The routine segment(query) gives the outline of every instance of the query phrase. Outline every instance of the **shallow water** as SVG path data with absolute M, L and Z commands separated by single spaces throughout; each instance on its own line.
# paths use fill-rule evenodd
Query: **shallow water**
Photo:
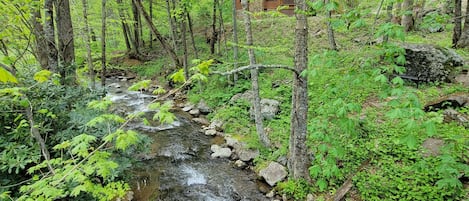
M 187 200 L 196 201 L 224 201 L 247 200 L 267 200 L 263 194 L 259 191 L 256 182 L 256 176 L 251 172 L 234 168 L 230 161 L 226 159 L 210 159 L 210 147 L 212 143 L 220 143 L 221 139 L 203 135 L 200 126 L 190 121 L 190 117 L 186 112 L 176 111 L 177 120 L 172 125 L 160 125 L 154 122 L 149 126 L 139 122 L 134 122 L 129 125 L 130 128 L 148 136 L 153 140 L 149 153 L 139 156 L 143 160 L 134 164 L 132 169 L 129 173 L 132 179 L 130 183 L 134 194 L 134 200 L 141 201 L 154 200 L 183 201 Z M 145 106 L 156 97 L 136 92 L 128 92 L 126 83 L 114 81 L 109 90 L 109 98 L 118 105 L 118 112 L 125 113 L 144 112 L 151 116 L 156 111 L 150 111 Z M 120 89 L 115 88 L 116 84 L 121 85 Z

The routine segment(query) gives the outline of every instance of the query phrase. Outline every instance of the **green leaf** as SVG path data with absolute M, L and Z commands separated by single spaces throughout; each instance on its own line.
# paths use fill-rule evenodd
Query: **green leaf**
M 316 184 L 317 184 L 321 192 L 322 191 L 326 190 L 326 189 L 328 185 L 327 181 L 323 179 L 318 179 L 320 180 L 317 180 Z
M 124 133 L 119 133 L 121 134 L 117 135 L 116 142 L 116 148 L 121 150 L 125 150 L 128 146 L 136 144 L 138 141 L 138 133 L 134 132 L 136 131 L 129 130 L 128 131 Z
M 165 94 L 167 92 L 164 88 L 160 87 L 159 87 L 152 92 L 155 96 L 156 95 Z
M 143 80 L 141 81 L 140 81 L 134 84 L 127 89 L 130 91 L 137 91 L 141 90 L 146 89 L 150 86 L 151 82 L 151 80 Z
M 208 80 L 206 76 L 200 73 L 197 73 L 192 76 L 191 77 L 193 80 L 198 81 L 207 82 Z
M 88 103 L 88 107 L 94 109 L 101 111 L 107 110 L 112 103 L 112 101 L 107 99 L 102 99 L 104 100 L 95 100 Z
M 18 83 L 18 82 L 15 76 L 14 76 L 8 71 L 3 68 L 0 67 L 0 82 L 6 83 L 9 82 L 14 83 Z
M 40 83 L 42 83 L 46 81 L 51 77 L 52 73 L 51 71 L 47 70 L 42 70 L 34 74 L 34 80 L 35 80 Z
M 184 75 L 184 71 L 185 70 L 181 69 L 180 70 L 170 76 L 170 80 L 171 78 L 174 82 L 178 83 L 182 83 L 186 82 L 186 80 Z
M 89 121 L 86 125 L 92 127 L 96 126 L 98 124 L 108 122 L 108 123 L 112 122 L 119 123 L 124 123 L 125 121 L 125 119 L 117 115 L 111 114 L 103 114 Z

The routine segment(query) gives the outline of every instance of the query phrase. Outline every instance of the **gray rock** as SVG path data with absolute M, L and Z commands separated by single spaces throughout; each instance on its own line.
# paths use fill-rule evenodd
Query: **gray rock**
M 447 82 L 451 82 L 454 78 L 453 72 L 455 67 L 462 66 L 464 61 L 464 59 L 453 50 L 448 48 L 444 48 L 431 45 L 419 44 L 407 44 L 402 46 L 405 50 L 406 64 L 405 63 L 406 72 L 402 77 L 416 81 L 431 82 L 440 81 Z
M 209 129 L 211 130 L 206 130 L 205 133 L 205 135 L 213 136 L 217 134 L 217 131 L 215 130 Z
M 280 102 L 276 100 L 270 99 L 261 99 L 260 103 L 261 107 L 261 114 L 264 119 L 270 120 L 274 118 L 278 113 L 279 112 L 279 108 Z M 253 120 L 254 118 L 254 109 L 252 106 L 250 109 L 250 116 Z
M 189 111 L 189 115 L 190 114 L 194 116 L 199 116 L 200 115 L 200 111 L 197 109 L 193 109 Z
M 121 85 L 117 83 L 112 83 L 108 85 L 108 87 L 119 88 L 121 88 Z
M 223 131 L 223 127 L 222 129 L 224 123 L 220 120 L 217 119 L 213 120 L 212 121 L 209 126 L 209 127 L 217 130 L 218 131 Z
M 194 106 L 190 104 L 191 105 L 185 105 L 182 109 L 182 111 L 187 112 L 191 111 L 194 107 Z
M 250 161 L 257 157 L 259 154 L 259 150 L 256 149 L 256 150 L 244 148 L 240 148 L 235 150 L 237 155 L 238 155 L 239 159 L 246 162 Z
M 208 125 L 209 123 L 209 121 L 207 119 L 199 117 L 200 118 L 193 118 L 192 121 L 196 122 L 196 123 L 204 125 Z
M 285 167 L 280 164 L 276 162 L 272 162 L 265 168 L 260 170 L 259 175 L 265 179 L 267 183 L 271 186 L 275 186 L 277 182 L 281 181 L 286 178 L 287 174 L 287 170 L 286 172 Z
M 275 196 L 275 192 L 273 190 L 269 192 L 266 194 L 267 199 L 268 198 L 273 198 Z
M 243 93 L 240 93 L 236 94 L 230 99 L 230 103 L 234 103 L 239 100 L 243 100 L 245 101 L 252 102 L 252 100 L 254 96 L 254 94 L 252 90 L 248 90 Z
M 198 110 L 203 114 L 207 114 L 213 111 L 212 110 L 207 104 L 206 104 L 204 100 L 200 100 L 196 107 L 197 107 Z
M 239 143 L 239 141 L 238 140 L 233 138 L 230 136 L 225 136 L 225 139 L 227 146 L 231 147 L 235 147 L 237 143 L 238 145 Z
M 236 167 L 241 168 L 245 168 L 247 165 L 244 161 L 240 160 L 236 160 L 234 164 L 235 164 Z
M 213 153 L 211 155 L 212 158 L 226 158 L 230 157 L 232 152 L 231 149 L 227 148 L 223 148 L 218 145 L 213 145 L 212 144 L 211 149 Z
M 280 156 L 277 160 L 277 162 L 285 166 L 287 165 L 287 157 L 285 156 Z

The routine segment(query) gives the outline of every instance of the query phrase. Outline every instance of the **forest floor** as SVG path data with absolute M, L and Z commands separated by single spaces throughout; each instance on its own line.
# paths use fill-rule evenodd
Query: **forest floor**
M 440 118 L 439 114 L 427 114 L 418 112 L 424 105 L 452 94 L 468 94 L 469 78 L 467 65 L 457 70 L 461 72 L 456 79 L 458 83 L 431 83 L 418 86 L 407 82 L 401 88 L 391 84 L 377 82 L 374 72 L 384 65 L 379 59 L 382 49 L 377 45 L 367 45 L 369 40 L 375 40 L 368 27 L 352 30 L 341 29 L 335 30 L 339 52 L 328 51 L 326 26 L 323 17 L 309 17 L 309 31 L 310 69 L 307 74 L 310 80 L 310 114 L 308 143 L 315 155 L 319 156 L 312 167 L 318 169 L 320 173 L 312 173 L 316 181 L 326 181 L 326 191 L 322 186 L 315 184 L 305 189 L 299 188 L 293 190 L 288 188 L 289 182 L 278 186 L 277 191 L 293 196 L 306 192 L 315 192 L 315 197 L 319 199 L 329 198 L 352 172 L 354 185 L 346 200 L 356 200 L 395 196 L 417 196 L 422 192 L 430 195 L 443 192 L 434 185 L 441 177 L 440 168 L 445 167 L 440 156 L 424 157 L 422 153 L 437 147 L 425 148 L 424 144 L 434 139 L 443 140 L 448 154 L 454 157 L 457 163 L 469 164 L 468 157 L 459 153 L 467 151 L 469 134 L 466 129 L 454 123 L 447 124 L 437 123 L 432 134 L 425 134 L 425 126 L 421 123 Z M 250 89 L 250 82 L 243 73 L 235 86 L 227 77 L 213 75 L 209 77 L 210 82 L 194 84 L 186 93 L 187 101 L 194 103 L 203 100 L 216 111 L 206 117 L 211 120 L 219 119 L 225 122 L 224 131 L 245 140 L 250 147 L 260 148 L 253 124 L 249 117 L 249 104 L 244 102 L 228 103 L 232 96 Z M 287 154 L 291 92 L 291 76 L 289 72 L 277 70 L 262 70 L 260 75 L 261 97 L 281 101 L 279 114 L 273 119 L 263 122 L 270 139 L 276 143 L 274 150 L 261 148 L 261 156 L 254 161 L 257 170 L 268 162 L 278 160 Z M 294 47 L 294 17 L 273 17 L 253 21 L 254 47 L 258 63 L 293 65 Z M 166 56 L 155 54 L 156 59 L 144 63 L 126 58 L 117 61 L 131 68 L 139 75 L 139 79 L 152 79 L 157 85 L 166 85 L 170 82 L 168 76 L 177 70 L 167 68 L 169 62 Z M 200 41 L 205 41 L 203 30 L 196 34 L 197 47 L 202 60 L 214 58 L 221 62 L 211 68 L 217 71 L 227 71 L 233 68 L 231 33 L 232 27 L 226 25 L 226 32 L 217 55 L 208 55 L 208 45 Z M 451 24 L 443 32 L 431 33 L 417 31 L 407 34 L 405 43 L 435 44 L 444 47 L 451 47 Z M 244 41 L 243 25 L 238 21 L 240 48 L 239 65 L 244 65 L 248 62 Z M 361 171 L 355 172 L 362 162 L 371 159 L 370 165 Z M 456 196 L 469 195 L 469 184 L 465 180 L 463 192 Z M 456 50 L 467 61 L 469 52 L 465 50 Z M 406 180 L 409 175 L 413 175 L 414 179 L 423 183 L 416 184 Z M 330 155 L 334 155 L 335 164 L 328 164 Z M 448 151 L 450 145 L 458 147 Z M 418 169 L 423 167 L 430 168 L 426 170 Z M 433 200 L 439 197 L 426 197 Z M 410 105 L 417 108 L 405 108 Z M 343 110 L 345 115 L 339 112 Z

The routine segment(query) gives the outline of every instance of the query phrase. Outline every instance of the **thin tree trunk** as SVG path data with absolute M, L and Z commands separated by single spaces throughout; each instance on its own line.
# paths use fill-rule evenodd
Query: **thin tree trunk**
M 47 41 L 48 63 L 48 67 L 47 69 L 55 73 L 58 73 L 58 53 L 55 40 L 54 16 L 53 5 L 54 0 L 44 0 L 45 17 L 44 32 L 46 41 Z
M 151 19 L 153 20 L 153 0 L 149 0 L 149 14 Z M 152 48 L 153 44 L 153 36 L 151 31 L 149 34 L 149 47 Z
M 85 35 L 84 33 L 85 41 L 85 45 L 87 52 L 87 61 L 88 65 L 89 75 L 91 82 L 91 87 L 94 91 L 95 87 L 95 73 L 92 59 L 91 48 L 91 29 L 89 28 L 88 15 L 88 7 L 87 0 L 82 0 L 83 14 L 84 23 L 85 29 Z
M 33 14 L 31 18 L 33 28 L 33 32 L 36 40 L 35 41 L 34 54 L 42 69 L 47 69 L 48 67 L 48 55 L 47 48 L 43 48 L 48 46 L 47 45 L 47 40 L 45 39 L 44 30 L 42 24 L 40 23 L 42 19 L 40 10 L 36 10 Z M 0 48 L 5 56 L 9 57 L 9 53 L 3 40 L 0 39 L 0 44 L 1 44 Z
M 193 48 L 194 49 L 194 53 L 196 58 L 199 58 L 198 53 L 196 46 L 195 40 L 193 32 L 193 26 L 192 21 L 190 15 L 190 14 L 187 10 L 187 8 L 184 8 L 186 13 L 186 15 L 188 22 L 190 34 L 191 39 Z
M 236 0 L 232 0 L 232 17 L 233 35 L 233 41 L 234 45 L 233 46 L 234 68 L 235 70 L 238 66 L 238 40 L 237 17 Z M 238 79 L 238 73 L 234 73 L 233 76 L 233 80 L 235 85 Z
M 307 91 L 308 81 L 306 76 L 302 76 L 294 75 L 293 81 L 294 80 L 292 92 L 291 128 L 288 161 L 288 167 L 290 171 L 290 175 L 295 179 L 306 179 L 307 181 L 311 181 L 308 169 L 311 163 L 311 158 L 308 154 L 308 149 L 306 144 L 307 128 L 308 98 L 308 89 Z M 299 11 L 295 13 L 296 18 L 295 37 L 295 70 L 298 72 L 302 72 L 307 69 L 308 59 L 308 48 L 307 44 L 308 28 L 307 18 L 305 14 L 307 10 L 307 6 L 305 0 L 295 0 L 296 9 Z
M 464 27 L 460 37 L 457 43 L 457 47 L 460 48 L 464 48 L 469 47 L 469 16 L 467 13 L 465 16 L 464 23 Z M 466 12 L 469 11 L 469 1 L 466 5 Z
M 102 29 L 101 40 L 101 50 L 102 48 L 101 57 L 101 63 L 102 67 L 101 78 L 101 84 L 103 88 L 106 86 L 106 16 L 107 18 L 106 11 L 106 0 L 102 0 L 102 11 L 101 9 L 102 14 L 101 18 L 102 22 L 101 29 Z
M 257 68 L 255 68 L 250 70 L 251 74 L 251 78 L 252 88 L 254 95 L 252 104 L 253 104 L 255 120 L 256 127 L 257 133 L 262 144 L 267 147 L 270 147 L 270 140 L 266 135 L 264 131 L 263 124 L 263 118 L 261 114 L 260 101 L 259 89 L 258 78 L 259 73 Z M 252 34 L 250 17 L 248 12 L 248 4 L 247 0 L 242 0 L 241 2 L 243 7 L 244 13 L 244 19 L 246 35 L 246 46 L 253 46 L 253 39 Z M 250 65 L 255 65 L 256 61 L 254 51 L 252 48 L 248 48 L 249 60 Z
M 211 29 L 212 33 L 210 37 L 210 52 L 212 55 L 215 54 L 215 44 L 217 41 L 218 37 L 218 33 L 216 29 L 217 17 L 217 13 L 216 15 L 217 10 L 218 0 L 214 0 L 213 7 L 212 20 Z
M 331 50 L 337 50 L 336 40 L 335 39 L 333 27 L 332 28 L 331 21 L 332 20 L 331 13 L 333 11 L 330 11 L 326 10 L 326 14 L 327 18 L 326 17 L 327 22 L 328 38 L 329 43 Z M 328 4 L 329 2 L 329 0 L 325 0 L 325 3 Z
M 189 76 L 188 61 L 187 40 L 186 42 L 186 21 L 183 16 L 181 22 L 182 41 L 183 49 L 183 61 L 184 75 L 186 80 L 189 80 Z
M 160 33 L 156 27 L 151 20 L 151 19 L 148 14 L 143 8 L 142 4 L 141 4 L 140 0 L 134 0 L 132 1 L 136 3 L 138 9 L 139 9 L 145 20 L 150 28 L 150 29 L 161 44 L 163 48 L 169 55 L 172 59 L 175 65 L 177 66 L 181 66 L 178 57 L 175 52 Z
M 403 26 L 405 31 L 408 32 L 412 30 L 414 25 L 414 21 L 412 13 L 413 7 L 413 0 L 404 0 L 402 4 L 402 11 L 403 9 L 405 13 L 402 17 L 401 25 Z
M 391 23 L 391 22 L 393 18 L 392 9 L 393 11 L 393 2 L 389 2 L 386 8 L 387 16 L 387 20 L 385 20 L 389 23 Z M 383 38 L 383 42 L 386 43 L 390 40 L 389 39 L 388 35 L 385 34 Z
M 168 21 L 170 25 L 170 30 L 172 42 L 172 47 L 176 53 L 177 51 L 177 40 L 176 27 L 175 22 L 171 14 L 171 4 L 169 0 L 166 0 L 166 5 L 167 9 L 166 9 L 168 17 Z
M 31 103 L 29 103 L 29 107 L 26 110 L 26 115 L 29 121 L 30 126 L 30 130 L 31 134 L 36 140 L 40 147 L 42 155 L 43 155 L 44 159 L 45 159 L 49 169 L 52 173 L 53 174 L 55 174 L 55 171 L 51 165 L 49 161 L 50 161 L 50 155 L 46 145 L 45 141 L 40 134 L 38 129 L 36 126 L 34 121 L 32 108 Z
M 401 17 L 402 3 L 400 2 L 396 2 L 393 16 L 392 23 L 401 25 L 401 21 L 402 15 Z
M 220 54 L 222 54 L 226 51 L 222 51 L 221 47 L 222 39 L 223 41 L 225 50 L 226 48 L 225 31 L 223 17 L 222 6 L 220 5 L 223 5 L 223 0 L 221 0 L 221 3 L 219 0 L 217 7 L 218 7 L 219 21 L 218 19 L 219 24 L 218 31 L 218 37 L 217 41 L 219 42 L 218 45 L 218 53 Z
M 462 13 L 462 4 L 461 6 L 462 2 L 461 0 L 454 0 L 455 4 L 454 13 L 454 25 L 452 41 L 452 46 L 455 47 L 456 47 L 461 36 L 462 30 L 462 17 L 461 19 Z
M 133 0 L 132 3 L 132 9 L 134 21 L 133 23 L 134 27 L 134 38 L 136 46 L 137 52 L 138 52 L 142 45 L 140 31 L 141 30 L 139 22 L 139 11 L 137 7 L 134 2 Z
M 72 79 L 67 83 L 74 83 L 76 78 L 75 77 L 75 68 L 73 64 L 75 62 L 75 58 L 74 37 L 71 17 L 70 12 L 70 7 L 69 0 L 57 0 L 57 6 L 56 4 L 57 14 L 56 23 L 57 27 L 59 60 L 61 80 L 62 84 L 66 84 L 66 79 Z
M 122 7 L 122 0 L 116 0 L 117 4 L 119 5 L 118 9 L 118 13 L 120 18 L 123 32 L 124 39 L 126 46 L 128 52 L 133 52 L 133 49 L 130 41 L 131 41 L 130 37 L 131 33 L 130 34 L 130 29 L 127 22 L 126 21 L 126 17 L 124 11 Z M 135 53 L 138 51 L 134 51 Z

